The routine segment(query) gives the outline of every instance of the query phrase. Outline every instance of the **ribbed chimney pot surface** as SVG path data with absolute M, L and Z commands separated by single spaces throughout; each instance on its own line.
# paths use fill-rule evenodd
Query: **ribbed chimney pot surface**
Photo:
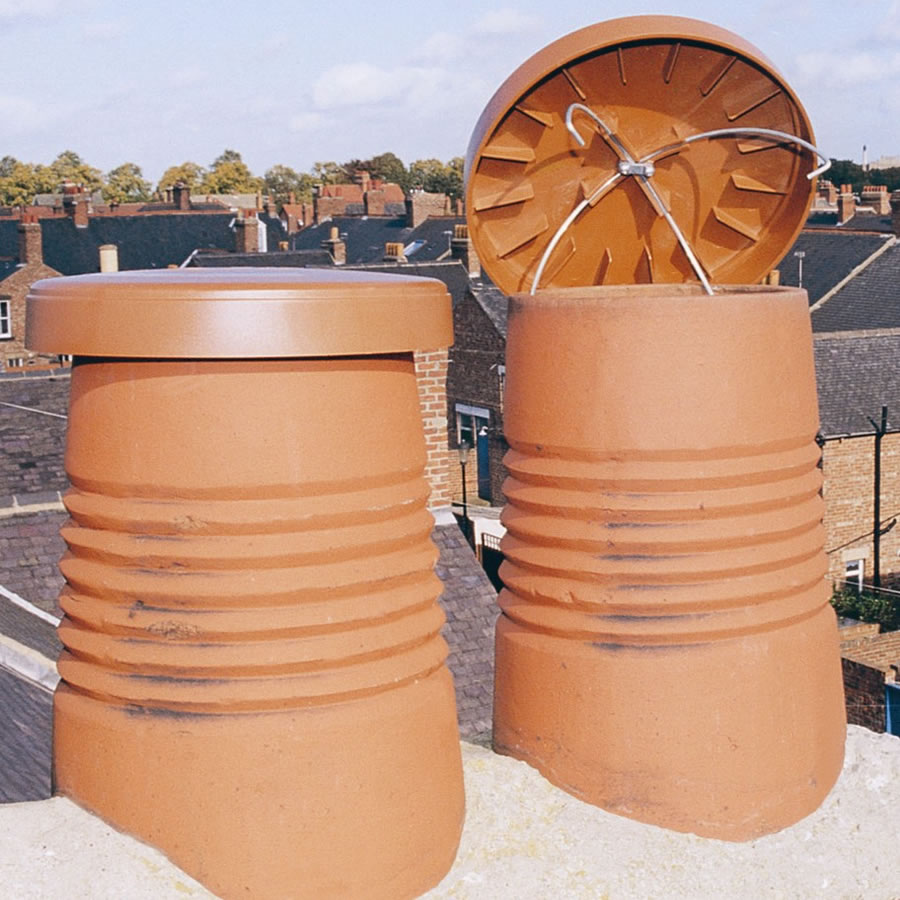
M 782 828 L 815 809 L 836 779 L 844 752 L 844 714 L 837 630 L 826 587 L 813 354 L 806 293 L 801 290 L 740 286 L 765 281 L 803 226 L 823 162 L 801 103 L 772 64 L 744 39 L 714 25 L 677 16 L 631 16 L 586 27 L 549 44 L 520 66 L 497 90 L 474 128 L 466 159 L 466 218 L 482 264 L 495 284 L 511 296 L 508 324 L 504 429 L 507 442 L 501 606 L 496 635 L 494 747 L 533 764 L 558 785 L 587 801 L 646 822 L 722 839 L 743 840 Z
M 731 288 L 709 296 L 696 285 L 554 289 L 510 299 L 505 427 L 508 444 L 501 595 L 496 644 L 494 743 L 497 750 L 526 760 L 572 794 L 614 812 L 665 827 L 728 840 L 745 840 L 780 829 L 815 810 L 840 774 L 845 722 L 837 630 L 825 577 L 815 383 L 807 296 L 796 288 Z
M 223 898 L 414 898 L 438 882 L 453 862 L 461 831 L 464 799 L 453 687 L 446 656 L 424 472 L 425 453 L 412 350 L 446 347 L 452 340 L 449 297 L 435 280 L 302 270 L 242 270 L 227 272 L 136 272 L 46 280 L 34 286 L 28 302 L 29 345 L 44 351 L 74 353 L 66 460 L 70 520 L 64 527 L 60 684 L 54 703 L 54 776 L 56 789 L 112 824 L 163 850 L 176 863 Z

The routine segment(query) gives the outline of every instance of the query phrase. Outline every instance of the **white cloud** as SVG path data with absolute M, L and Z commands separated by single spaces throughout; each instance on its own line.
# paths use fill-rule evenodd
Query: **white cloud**
M 507 7 L 487 13 L 474 23 L 472 30 L 474 34 L 499 36 L 517 34 L 530 31 L 540 26 L 541 18 Z
M 444 31 L 432 34 L 415 48 L 411 56 L 411 61 L 427 63 L 432 65 L 439 64 L 446 65 L 463 56 L 466 51 L 466 45 L 461 35 Z
M 807 83 L 816 82 L 820 88 L 846 88 L 866 85 L 871 86 L 884 82 L 892 82 L 900 73 L 900 49 L 891 52 L 879 51 L 860 51 L 847 53 L 818 51 L 798 54 L 794 65 L 801 79 Z
M 313 85 L 312 94 L 314 105 L 321 109 L 332 109 L 342 107 L 403 102 L 414 97 L 419 102 L 427 100 L 436 82 L 442 79 L 441 69 L 410 66 L 400 66 L 388 69 L 365 63 L 350 63 L 334 66 L 323 72 Z
M 296 133 L 313 131 L 321 127 L 325 121 L 325 117 L 321 114 L 317 112 L 305 112 L 296 114 L 289 119 L 289 130 Z

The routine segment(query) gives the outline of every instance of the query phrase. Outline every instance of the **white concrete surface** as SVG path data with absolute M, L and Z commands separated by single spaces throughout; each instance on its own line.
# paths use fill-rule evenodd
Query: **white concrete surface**
M 527 765 L 470 744 L 463 744 L 467 797 L 467 820 L 456 864 L 440 885 L 425 896 L 430 900 L 642 900 L 653 898 L 779 900 L 898 900 L 900 896 L 900 739 L 850 726 L 843 775 L 820 809 L 803 821 L 779 833 L 745 844 L 731 844 L 668 831 L 617 817 L 577 800 L 551 785 Z M 213 896 L 150 848 L 116 832 L 62 797 L 39 803 L 0 806 L 0 895 L 6 900 L 181 900 Z

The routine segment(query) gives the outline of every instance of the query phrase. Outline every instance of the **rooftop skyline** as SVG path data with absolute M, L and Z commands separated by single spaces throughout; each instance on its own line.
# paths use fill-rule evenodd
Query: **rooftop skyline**
M 277 163 L 308 172 L 315 161 L 344 161 L 392 151 L 405 161 L 463 156 L 476 119 L 497 87 L 523 61 L 555 38 L 603 19 L 648 12 L 690 16 L 727 28 L 753 43 L 783 74 L 807 110 L 820 148 L 827 156 L 861 162 L 864 143 L 870 160 L 900 154 L 900 8 L 897 0 L 861 0 L 850 16 L 844 3 L 801 0 L 791 5 L 761 0 L 728 7 L 706 0 L 658 0 L 653 6 L 613 1 L 587 9 L 577 0 L 559 0 L 551 6 L 531 0 L 504 6 L 461 0 L 438 8 L 400 0 L 384 8 L 359 4 L 214 2 L 126 4 L 103 0 L 0 0 L 0 22 L 6 38 L 8 76 L 0 87 L 1 154 L 45 165 L 68 148 L 105 172 L 126 161 L 137 163 L 154 185 L 166 167 L 190 160 L 206 166 L 227 147 L 238 150 L 256 175 Z

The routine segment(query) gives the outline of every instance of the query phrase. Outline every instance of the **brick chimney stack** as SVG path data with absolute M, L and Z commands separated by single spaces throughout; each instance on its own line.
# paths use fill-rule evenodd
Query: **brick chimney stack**
M 385 214 L 385 195 L 383 190 L 369 187 L 363 194 L 365 214 L 369 216 L 381 216 Z
M 191 209 L 190 195 L 190 191 L 184 183 L 179 181 L 172 188 L 172 201 L 178 210 L 183 211 L 187 211 Z
M 841 186 L 841 191 L 838 197 L 838 224 L 844 224 L 850 220 L 855 214 L 856 202 L 852 192 L 852 186 L 846 184 Z
M 259 242 L 258 221 L 255 215 L 249 215 L 236 218 L 235 223 L 235 238 L 236 252 L 241 253 L 254 253 L 259 252 Z
M 475 278 L 481 278 L 482 272 L 480 260 L 466 224 L 456 224 L 454 228 L 451 244 L 451 258 L 460 260 L 465 267 L 470 277 Z
M 89 203 L 89 195 L 84 190 L 83 186 L 67 181 L 62 184 L 62 203 L 64 213 L 72 219 L 76 227 L 83 228 L 88 226 L 89 222 L 88 216 L 91 211 Z
M 330 238 L 322 242 L 322 248 L 328 250 L 332 257 L 335 265 L 344 265 L 346 262 L 346 245 L 340 236 L 339 230 L 337 226 L 332 226 L 330 230 Z
M 43 264 L 42 247 L 42 235 L 40 223 L 36 221 L 21 221 L 18 226 L 18 257 L 20 265 L 39 265 Z

